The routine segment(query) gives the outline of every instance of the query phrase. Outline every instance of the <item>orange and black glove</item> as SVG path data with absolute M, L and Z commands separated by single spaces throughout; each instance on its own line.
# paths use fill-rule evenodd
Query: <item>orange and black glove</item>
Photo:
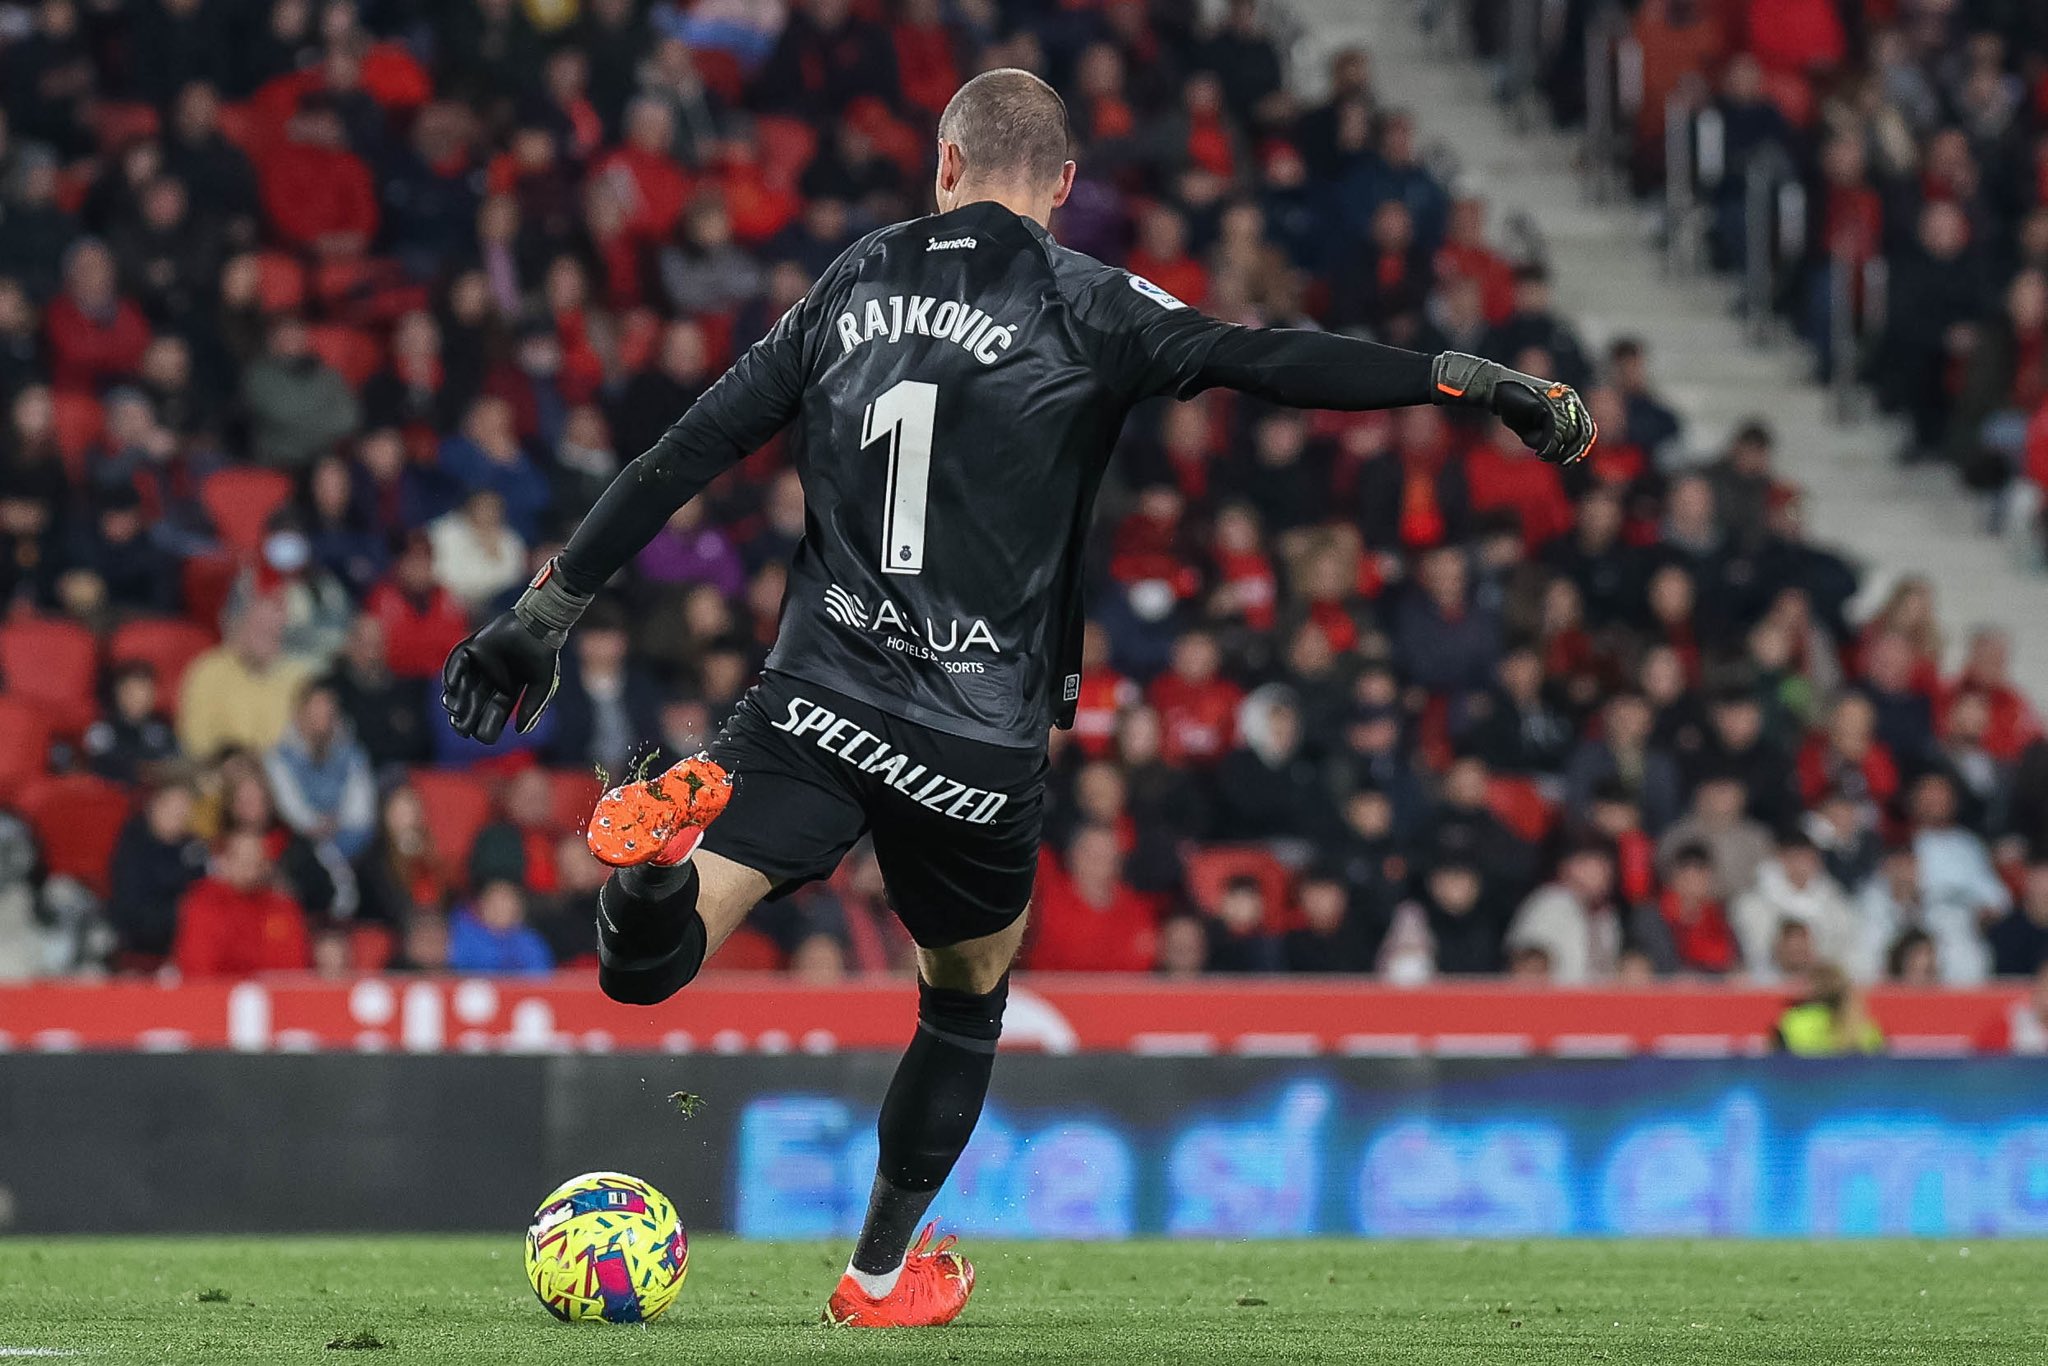
M 1522 373 L 1483 358 L 1456 352 L 1443 352 L 1433 359 L 1432 386 L 1437 404 L 1481 407 L 1495 414 L 1543 461 L 1566 466 L 1583 458 L 1594 446 L 1599 431 L 1578 393 L 1569 386 Z

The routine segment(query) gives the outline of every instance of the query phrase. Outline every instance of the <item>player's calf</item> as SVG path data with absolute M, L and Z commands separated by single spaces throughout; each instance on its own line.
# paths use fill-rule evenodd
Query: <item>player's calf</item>
M 976 993 L 919 983 L 918 1029 L 893 1078 L 878 1119 L 879 1155 L 867 1216 L 848 1266 L 826 1309 L 831 1321 L 848 1326 L 925 1326 L 950 1322 L 962 1309 L 973 1286 L 973 1267 L 951 1250 L 951 1238 L 932 1247 L 929 1226 L 914 1248 L 910 1239 L 971 1136 L 981 1112 L 1000 1035 L 1008 985 L 1005 975 L 990 992 Z

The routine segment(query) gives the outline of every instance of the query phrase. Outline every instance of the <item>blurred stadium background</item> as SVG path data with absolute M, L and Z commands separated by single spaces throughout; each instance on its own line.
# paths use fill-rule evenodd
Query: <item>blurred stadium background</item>
M 871 1114 L 913 1017 L 906 954 L 868 857 L 757 917 L 670 1006 L 634 1012 L 592 986 L 587 907 L 599 875 L 575 830 L 600 784 L 648 742 L 692 751 L 746 686 L 772 633 L 802 494 L 772 447 L 682 513 L 577 634 L 548 724 L 489 752 L 446 731 L 433 687 L 445 651 L 514 592 L 605 485 L 861 230 L 926 209 L 932 123 L 960 79 L 996 64 L 1042 71 L 1070 100 L 1083 178 L 1056 231 L 1222 316 L 1482 352 L 1582 387 L 1604 430 L 1586 468 L 1538 467 L 1505 432 L 1426 410 L 1355 418 L 1273 411 L 1217 394 L 1133 421 L 1095 534 L 1096 621 L 1079 727 L 1056 738 L 1052 838 L 990 1112 L 938 1209 L 963 1231 L 1013 1236 L 2041 1233 L 2047 1230 L 2048 888 L 2048 747 L 2032 701 L 2048 678 L 2040 489 L 2048 459 L 2048 10 L 2024 0 L 751 0 L 0 0 L 0 1228 L 35 1231 L 508 1229 L 569 1172 L 622 1167 L 670 1191 L 693 1227 L 775 1238 L 850 1233 L 872 1159 Z

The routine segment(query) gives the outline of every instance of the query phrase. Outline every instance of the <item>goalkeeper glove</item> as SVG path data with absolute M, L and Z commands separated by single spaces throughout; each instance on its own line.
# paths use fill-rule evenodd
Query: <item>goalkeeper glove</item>
M 500 614 L 456 647 L 444 665 L 442 703 L 456 732 L 489 745 L 496 742 L 509 718 L 519 733 L 530 732 L 553 697 L 559 682 L 559 653 L 572 626 L 592 599 L 570 590 L 558 579 L 551 559 L 510 610 Z
M 1482 407 L 1497 416 L 1543 460 L 1562 466 L 1585 457 L 1597 440 L 1598 430 L 1579 395 L 1569 386 L 1522 373 L 1483 358 L 1456 352 L 1444 352 L 1433 358 L 1432 381 L 1437 403 Z

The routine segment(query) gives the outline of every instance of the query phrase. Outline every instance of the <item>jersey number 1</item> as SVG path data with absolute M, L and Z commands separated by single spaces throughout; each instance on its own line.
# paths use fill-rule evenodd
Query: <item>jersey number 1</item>
M 912 575 L 921 573 L 924 555 L 926 519 L 938 385 L 905 379 L 892 386 L 870 404 L 864 415 L 861 449 L 887 438 L 889 463 L 884 511 L 882 573 Z

